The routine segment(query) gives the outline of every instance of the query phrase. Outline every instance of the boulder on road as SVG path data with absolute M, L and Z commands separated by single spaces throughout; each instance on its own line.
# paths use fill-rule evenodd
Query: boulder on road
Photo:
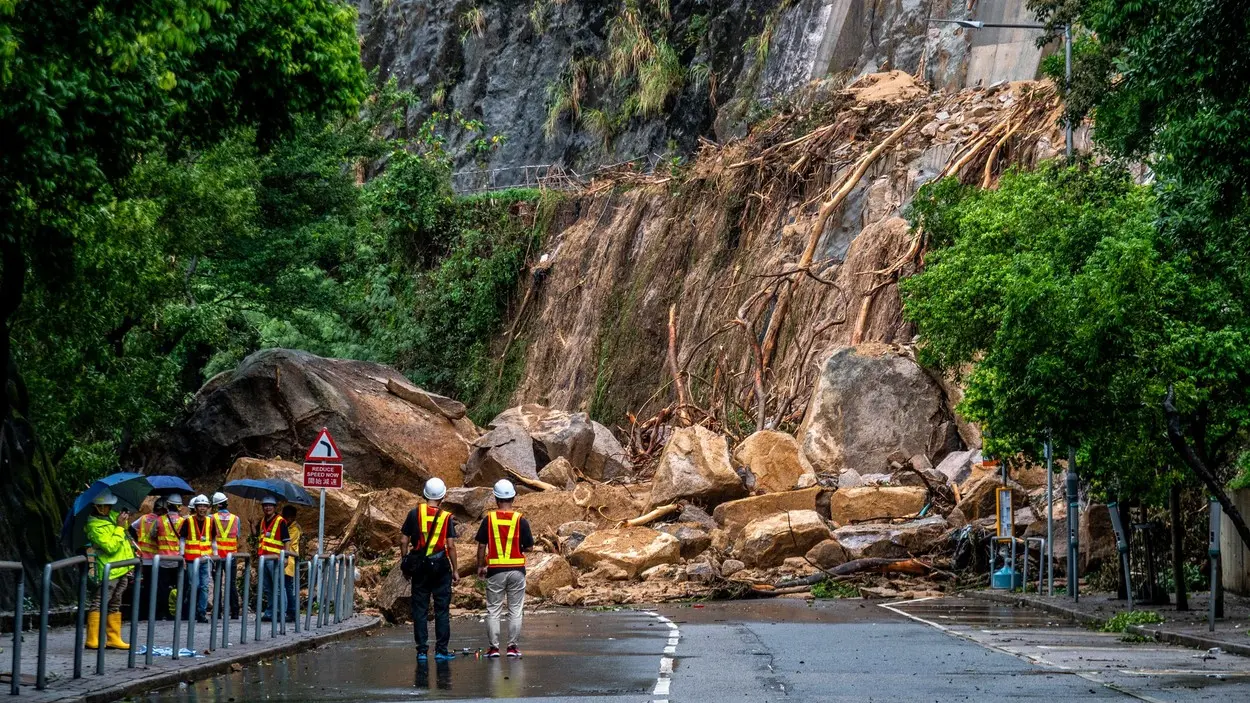
M 823 490 L 819 486 L 807 489 L 760 495 L 727 502 L 717 506 L 713 513 L 713 518 L 729 536 L 731 540 L 738 537 L 747 524 L 755 520 L 787 511 L 800 510 L 816 510 L 817 500 Z
M 536 539 L 541 535 L 553 535 L 559 526 L 568 522 L 586 520 L 602 527 L 610 526 L 624 520 L 636 517 L 644 512 L 648 494 L 636 486 L 624 486 L 583 483 L 578 484 L 574 491 L 545 491 L 519 495 L 514 506 L 527 518 Z
M 1082 574 L 1098 569 L 1103 563 L 1116 563 L 1119 557 L 1116 538 L 1110 518 L 1109 508 L 1103 504 L 1091 504 L 1080 516 L 1080 521 L 1078 526 L 1080 555 Z
M 825 362 L 799 433 L 803 454 L 818 472 L 836 473 L 845 468 L 873 472 L 886 470 L 887 458 L 896 451 L 906 457 L 930 453 L 929 445 L 935 427 L 948 419 L 942 389 L 915 361 L 882 344 L 866 344 L 858 347 L 837 349 Z
M 399 567 L 396 565 L 391 568 L 375 596 L 375 605 L 388 623 L 399 624 L 411 622 L 411 582 L 404 577 Z
M 731 465 L 726 438 L 699 425 L 675 430 L 661 454 L 653 481 L 651 499 L 651 507 L 673 503 L 679 500 L 688 500 L 708 507 L 746 495 L 746 488 Z
M 497 428 L 510 425 L 520 428 L 533 439 L 533 450 L 540 467 L 560 457 L 566 458 L 573 467 L 584 468 L 595 439 L 595 432 L 586 413 L 569 413 L 534 404 L 526 404 L 505 410 L 490 422 L 490 427 Z
M 706 551 L 711 545 L 712 540 L 709 532 L 697 523 L 671 523 L 657 527 L 659 531 L 672 535 L 680 541 L 680 554 L 683 559 L 691 559 Z
M 516 482 L 516 475 L 538 480 L 538 468 L 533 447 L 533 441 L 523 428 L 513 424 L 503 424 L 486 433 L 472 443 L 472 451 L 464 467 L 462 483 L 467 486 L 491 487 L 500 479 L 507 479 Z
M 627 453 L 622 445 L 608 428 L 591 420 L 594 438 L 582 472 L 589 478 L 600 481 L 607 481 L 632 474 L 632 464 Z
M 453 514 L 461 523 L 480 520 L 486 512 L 494 507 L 493 490 L 489 487 L 462 487 L 458 488 L 449 488 L 441 506 Z
M 156 444 L 150 468 L 154 473 L 174 473 L 192 479 L 222 470 L 240 456 L 262 456 L 301 460 L 322 427 L 328 428 L 343 456 L 346 477 L 371 488 L 400 487 L 416 493 L 427 478 L 438 475 L 450 486 L 462 485 L 461 467 L 468 458 L 469 444 L 478 434 L 468 418 L 452 419 L 388 392 L 388 382 L 414 388 L 398 371 L 378 363 L 320 357 L 298 350 L 266 349 L 246 357 L 236 369 L 213 376 L 195 395 L 185 418 Z
M 933 550 L 949 526 L 946 520 L 939 515 L 895 525 L 879 523 L 852 525 L 834 530 L 834 537 L 845 549 L 852 559 L 868 557 L 901 558 L 926 553 Z
M 721 573 L 726 578 L 747 568 L 745 563 L 743 561 L 736 559 L 726 559 L 721 564 Z
M 597 570 L 606 565 L 614 575 L 623 574 L 626 579 L 635 579 L 644 571 L 659 564 L 674 563 L 680 558 L 680 542 L 674 536 L 644 527 L 626 527 L 613 529 L 599 530 L 588 535 L 571 555 L 569 561 L 580 570 Z
M 557 554 L 542 552 L 534 552 L 526 556 L 526 595 L 550 599 L 558 589 L 567 586 L 576 587 L 578 583 L 577 574 L 565 558 Z
M 814 510 L 795 510 L 755 520 L 746 525 L 734 553 L 737 558 L 750 565 L 758 567 L 779 566 L 788 557 L 803 556 L 810 549 L 831 536 L 829 528 Z
M 556 530 L 557 543 L 561 553 L 567 555 L 576 549 L 587 536 L 600 528 L 594 522 L 578 520 L 560 524 Z
M 750 435 L 735 448 L 733 458 L 740 465 L 750 470 L 755 479 L 755 490 L 767 493 L 792 490 L 804 474 L 814 474 L 812 467 L 802 455 L 797 440 L 787 433 L 762 429 Z
M 831 569 L 849 561 L 853 558 L 845 547 L 844 547 L 835 539 L 830 538 L 818 543 L 806 553 L 805 559 L 823 569 Z
M 927 502 L 927 490 L 921 487 L 883 486 L 866 486 L 857 488 L 840 489 L 830 496 L 830 515 L 832 520 L 839 525 L 849 525 L 856 522 L 882 518 L 897 518 L 910 516 L 919 512 Z
M 572 490 L 576 487 L 577 479 L 574 469 L 566 457 L 558 457 L 539 470 L 537 478 L 564 490 Z

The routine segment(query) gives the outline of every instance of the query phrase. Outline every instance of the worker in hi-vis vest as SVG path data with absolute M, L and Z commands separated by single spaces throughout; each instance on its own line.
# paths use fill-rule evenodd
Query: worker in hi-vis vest
M 169 620 L 173 618 L 173 611 L 170 607 L 170 595 L 177 583 L 178 569 L 182 561 L 182 547 L 179 536 L 184 518 L 179 514 L 184 500 L 179 494 L 172 494 L 166 499 L 167 511 L 156 523 L 157 554 L 161 559 L 161 564 L 157 574 L 156 589 L 153 596 L 157 598 L 157 620 Z
M 184 519 L 180 531 L 180 536 L 184 545 L 184 553 L 188 574 L 185 582 L 188 591 L 182 601 L 189 616 L 193 608 L 197 622 L 208 622 L 207 611 L 210 587 L 211 561 L 203 561 L 199 563 L 195 594 L 190 593 L 191 569 L 195 568 L 195 562 L 202 557 L 212 557 L 214 536 L 213 523 L 209 516 L 210 504 L 207 495 L 199 494 L 190 501 L 190 506 L 194 512 Z
M 157 583 L 157 575 L 152 571 L 153 557 L 158 553 L 157 530 L 158 522 L 166 515 L 167 507 L 165 497 L 158 497 L 155 501 L 151 512 L 141 516 L 131 523 L 130 528 L 132 536 L 137 546 L 137 555 L 142 561 L 142 587 L 132 596 L 140 599 L 140 616 L 146 618 L 149 612 L 148 604 Z
M 89 609 L 86 618 L 85 647 L 93 649 L 100 647 L 99 637 L 102 611 L 107 611 L 106 622 L 106 647 L 117 649 L 129 649 L 130 645 L 121 638 L 121 607 L 123 595 L 133 580 L 132 566 L 124 566 L 110 570 L 108 603 L 101 603 L 101 587 L 105 565 L 134 559 L 134 553 L 126 528 L 129 512 L 124 509 L 119 512 L 114 509 L 119 499 L 110 491 L 106 489 L 95 497 L 85 528 L 86 537 L 93 550 L 96 562 L 94 575 L 91 581 L 96 594 L 87 601 Z
M 257 542 L 256 552 L 259 558 L 267 556 L 280 556 L 290 542 L 290 532 L 286 520 L 278 514 L 276 497 L 266 495 L 261 501 L 263 516 L 255 531 Z M 266 561 L 264 568 L 264 587 L 262 595 L 264 605 L 262 621 L 272 620 L 276 590 L 275 583 L 279 589 L 283 587 L 279 580 L 283 571 L 276 559 Z
M 217 491 L 212 497 L 213 518 L 215 539 L 214 543 L 215 553 L 223 562 L 231 555 L 238 552 L 239 536 L 239 517 L 229 512 L 227 495 Z M 233 617 L 239 617 L 241 603 L 237 581 L 234 574 L 226 574 L 224 586 L 229 589 L 229 599 L 230 611 Z
M 512 508 L 517 491 L 510 481 L 503 479 L 495 484 L 493 492 L 498 509 L 487 513 L 476 535 L 478 574 L 486 578 L 487 626 L 489 645 L 487 657 L 499 658 L 500 620 L 505 600 L 508 608 L 509 628 L 507 657 L 522 657 L 519 647 L 526 583 L 524 554 L 532 549 L 534 543 L 528 521 Z
M 440 508 L 447 491 L 445 483 L 437 477 L 431 477 L 423 485 L 423 495 L 426 500 L 409 512 L 401 529 L 400 546 L 401 561 L 411 549 L 423 554 L 428 563 L 428 568 L 411 580 L 411 607 L 418 662 L 427 661 L 428 637 L 427 617 L 433 601 L 435 625 L 435 661 L 448 661 L 456 656 L 449 650 L 450 632 L 450 607 L 453 584 L 459 579 L 454 540 L 457 536 L 455 522 L 451 513 Z

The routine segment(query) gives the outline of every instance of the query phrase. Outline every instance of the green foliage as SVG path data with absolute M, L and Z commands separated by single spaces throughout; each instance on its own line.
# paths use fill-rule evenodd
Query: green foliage
M 852 584 L 830 580 L 827 579 L 816 584 L 812 587 L 811 592 L 812 596 L 818 599 L 833 599 L 852 598 L 859 597 L 859 592 L 857 587 Z
M 1160 623 L 1164 620 L 1159 614 L 1153 611 L 1139 611 L 1135 610 L 1120 612 L 1113 616 L 1102 626 L 1101 631 L 1108 632 L 1123 633 L 1131 626 Z

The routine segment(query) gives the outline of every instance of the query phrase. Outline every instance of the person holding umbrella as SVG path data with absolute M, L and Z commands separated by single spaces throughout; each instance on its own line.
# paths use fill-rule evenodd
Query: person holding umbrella
M 271 495 L 266 495 L 261 500 L 263 516 L 256 530 L 257 540 L 257 554 L 261 557 L 268 556 L 279 557 L 290 542 L 290 532 L 286 520 L 277 513 L 278 499 Z M 274 607 L 273 596 L 277 591 L 273 587 L 279 575 L 283 573 L 279 568 L 276 559 L 265 564 L 265 584 L 263 621 L 272 620 Z
M 106 489 L 99 492 L 92 501 L 92 512 L 88 518 L 85 529 L 87 540 L 94 550 L 96 561 L 96 589 L 100 587 L 98 580 L 102 575 L 106 564 L 129 560 L 135 557 L 125 526 L 129 516 L 128 510 L 113 511 L 118 499 L 110 490 Z M 85 646 L 93 650 L 100 646 L 99 638 L 101 616 L 107 606 L 107 647 L 117 649 L 129 649 L 130 645 L 121 638 L 121 605 L 123 596 L 133 579 L 131 572 L 134 567 L 126 566 L 110 571 L 108 603 L 99 602 L 99 592 L 93 602 L 99 606 L 87 613 L 87 629 Z

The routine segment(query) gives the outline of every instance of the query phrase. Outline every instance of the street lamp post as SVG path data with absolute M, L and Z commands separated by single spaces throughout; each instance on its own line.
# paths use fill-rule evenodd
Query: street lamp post
M 1037 24 L 1005 23 L 990 23 L 973 20 L 955 19 L 930 19 L 929 23 L 945 23 L 952 24 L 969 29 L 996 28 L 1045 30 L 1047 25 Z M 1065 90 L 1070 88 L 1071 80 L 1072 46 L 1071 25 L 1064 25 Z M 1068 160 L 1072 159 L 1074 149 L 1073 142 L 1073 130 L 1070 118 L 1065 116 L 1065 154 Z

